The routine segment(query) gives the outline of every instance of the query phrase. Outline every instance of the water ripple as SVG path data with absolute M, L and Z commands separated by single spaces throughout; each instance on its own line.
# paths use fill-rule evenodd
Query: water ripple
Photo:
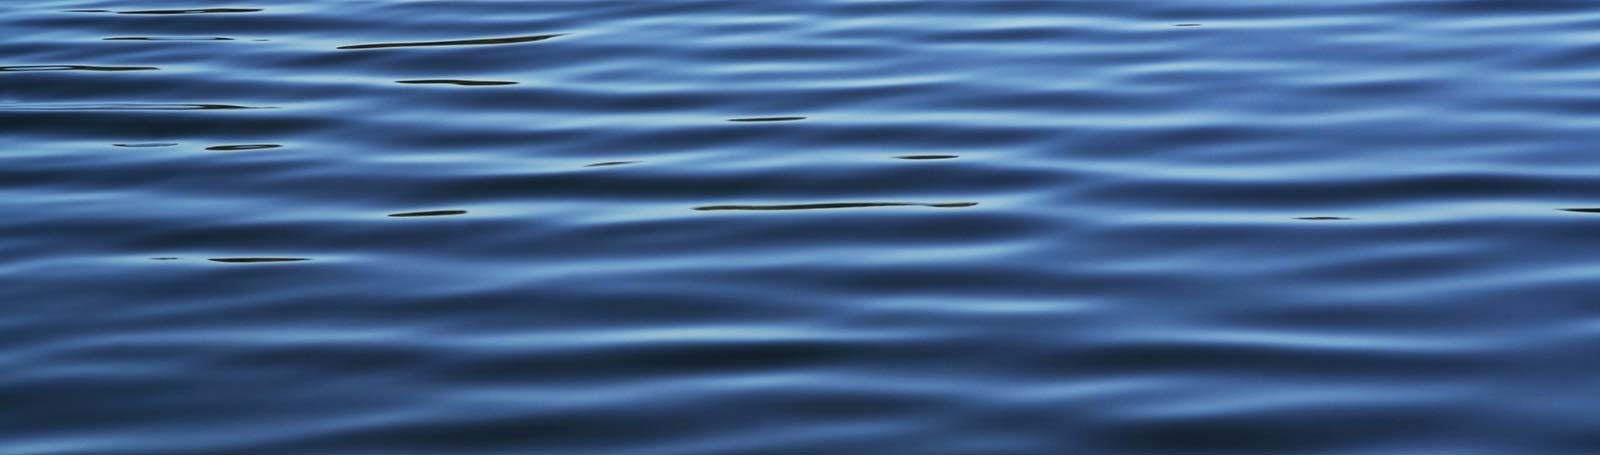
M 389 214 L 388 217 L 422 217 L 445 216 L 462 215 L 468 212 L 464 210 L 436 210 L 432 211 L 422 211 L 397 213 Z
M 150 15 L 176 15 L 199 14 L 236 13 L 251 13 L 264 11 L 262 9 L 250 8 L 201 8 L 197 9 L 178 9 L 118 11 L 117 14 Z M 104 12 L 107 10 L 75 10 L 81 12 Z
M 437 84 L 467 86 L 491 86 L 514 85 L 518 82 L 506 81 L 478 80 L 452 79 L 421 79 L 419 80 L 400 80 L 394 82 L 402 84 Z
M 491 45 L 520 43 L 540 41 L 561 36 L 564 34 L 547 34 L 545 35 L 537 35 L 513 37 L 452 40 L 442 41 L 410 42 L 383 43 L 348 45 L 336 47 L 342 50 L 376 49 L 412 47 L 449 46 L 478 45 Z
M 234 38 L 224 37 L 110 37 L 101 39 L 105 41 L 231 41 L 235 40 Z
M 253 109 L 275 109 L 275 107 L 261 106 L 250 106 L 223 104 L 179 104 L 145 103 L 82 104 L 0 104 L 0 111 L 163 111 L 186 110 L 230 110 Z
M 206 147 L 205 150 L 216 151 L 238 151 L 257 150 L 279 148 L 283 145 L 275 144 L 238 144 L 236 145 L 219 145 Z
M 208 261 L 226 263 L 263 263 L 290 262 L 309 261 L 309 258 L 277 257 L 233 257 L 231 258 L 210 258 Z
M 1597 392 L 1600 184 L 1590 150 L 1600 139 L 1599 12 L 1584 2 L 1377 0 L 1322 2 L 1037 1 L 407 1 L 137 2 L 41 0 L 0 2 L 0 304 L 0 454 L 640 453 L 657 454 L 831 453 L 1594 453 L 1600 444 Z
M 716 205 L 695 207 L 694 210 L 701 211 L 746 210 L 756 211 L 777 210 L 807 210 L 876 207 L 909 207 L 913 206 L 941 208 L 954 208 L 971 207 L 978 204 L 974 202 L 927 203 L 885 202 L 841 202 L 839 203 L 783 204 L 775 205 Z
M 26 72 L 49 71 L 133 71 L 156 70 L 160 68 L 145 66 L 104 66 L 82 65 L 14 65 L 12 66 L 0 66 L 0 72 Z
M 804 120 L 807 117 L 791 116 L 789 117 L 761 117 L 739 118 L 729 119 L 730 122 L 778 122 Z

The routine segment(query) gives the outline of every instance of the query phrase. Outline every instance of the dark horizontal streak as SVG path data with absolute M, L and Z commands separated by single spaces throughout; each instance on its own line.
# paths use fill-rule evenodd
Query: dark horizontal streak
M 752 211 L 797 210 L 831 209 L 877 207 L 892 207 L 913 206 L 943 208 L 955 208 L 976 206 L 977 202 L 935 203 L 931 204 L 919 203 L 879 202 L 863 202 L 859 203 L 826 203 L 775 205 L 723 205 L 695 207 L 694 210 L 701 211 L 745 210 Z
M 20 72 L 43 71 L 128 71 L 151 70 L 156 70 L 160 69 L 156 67 L 136 66 L 102 66 L 80 65 L 17 65 L 15 66 L 0 66 L 0 72 Z
M 1564 208 L 1559 210 L 1570 212 L 1585 213 L 1600 213 L 1600 208 Z
M 205 150 L 216 151 L 232 151 L 253 150 L 277 148 L 282 146 L 278 144 L 240 144 L 236 145 L 222 145 L 206 147 Z
M 446 46 L 461 45 L 482 45 L 505 44 L 539 41 L 564 35 L 560 34 L 548 34 L 546 35 L 539 35 L 516 37 L 456 40 L 444 41 L 418 42 L 383 43 L 350 45 L 337 47 L 336 49 L 347 50 L 393 48 L 406 47 Z
M 389 214 L 388 217 L 420 217 L 441 216 L 460 215 L 468 213 L 464 210 L 438 210 L 434 211 L 428 211 L 408 212 Z
M 808 117 L 792 116 L 794 117 L 763 117 L 739 118 L 729 119 L 730 122 L 770 122 L 803 120 Z
M 897 156 L 898 159 L 911 160 L 929 160 L 950 159 L 957 158 L 959 155 L 907 155 L 903 156 Z
M 167 10 L 148 10 L 126 11 L 117 12 L 120 14 L 144 14 L 161 15 L 184 14 L 232 13 L 242 13 L 259 12 L 263 9 L 247 8 L 207 8 L 203 9 Z
M 1327 216 L 1314 216 L 1312 217 L 1298 217 L 1294 219 L 1299 220 L 1326 221 L 1339 220 L 1351 220 L 1352 218 L 1345 217 Z
M 280 262 L 288 262 L 309 261 L 309 258 L 268 257 L 242 257 L 238 258 L 210 258 L 209 261 L 227 263 L 257 263 Z
M 451 79 L 427 79 L 423 80 L 400 80 L 395 82 L 403 84 L 444 84 L 466 86 L 489 86 L 514 85 L 518 82 L 505 81 L 469 80 Z
M 191 38 L 152 37 L 108 37 L 101 40 L 110 41 L 231 41 L 235 38 L 221 37 Z
M 88 104 L 84 105 L 62 104 L 29 104 L 13 105 L 0 104 L 0 111 L 117 111 L 140 110 L 165 110 L 169 111 L 186 110 L 236 110 L 259 109 L 275 109 L 275 107 L 230 105 L 224 104 L 134 104 Z
M 589 164 L 584 167 L 598 167 L 613 166 L 631 164 L 639 163 L 641 161 L 610 161 L 606 162 L 602 162 Z

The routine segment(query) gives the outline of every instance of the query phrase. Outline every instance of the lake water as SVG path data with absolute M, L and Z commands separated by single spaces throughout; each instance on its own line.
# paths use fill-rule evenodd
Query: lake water
M 1600 13 L 1591 2 L 1361 1 L 721 1 L 28 1 L 0 3 L 0 428 L 4 454 L 971 453 L 1593 453 L 1600 447 L 1600 94 Z

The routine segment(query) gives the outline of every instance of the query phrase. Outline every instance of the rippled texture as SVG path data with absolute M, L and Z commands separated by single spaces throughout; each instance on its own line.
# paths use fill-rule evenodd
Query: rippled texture
M 1589 150 L 1600 141 L 1599 13 L 1589 2 L 769 1 L 37 1 L 0 1 L 0 399 L 0 451 L 8 454 L 653 453 L 1587 453 L 1600 451 L 1600 362 L 1600 186 Z

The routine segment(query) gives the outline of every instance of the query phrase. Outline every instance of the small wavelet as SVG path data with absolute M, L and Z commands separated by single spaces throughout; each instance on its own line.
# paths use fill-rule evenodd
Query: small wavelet
M 440 41 L 414 42 L 380 43 L 349 45 L 337 47 L 336 49 L 345 50 L 376 49 L 410 47 L 448 46 L 469 45 L 491 45 L 520 43 L 540 41 L 556 37 L 563 36 L 563 34 L 546 34 L 544 35 L 537 35 L 514 37 L 454 40 Z
M 201 8 L 199 9 L 179 9 L 157 10 L 142 10 L 122 11 L 116 12 L 119 14 L 142 15 L 171 15 L 194 14 L 238 13 L 251 13 L 264 11 L 262 9 L 254 8 Z M 105 12 L 105 10 L 86 10 L 85 12 Z
M 117 104 L 0 104 L 0 111 L 140 111 L 144 110 L 165 111 L 192 110 L 234 110 L 257 109 L 274 109 L 274 107 L 266 107 L 220 104 L 174 104 L 152 103 L 119 103 Z
M 400 80 L 394 82 L 402 84 L 437 85 L 477 86 L 494 86 L 515 85 L 519 83 L 511 81 L 474 80 L 454 79 L 423 79 L 421 80 Z
M 1197 27 L 1202 25 L 1203 24 L 1195 23 L 1183 23 L 1181 24 L 1174 24 L 1175 27 Z
M 843 203 L 782 204 L 776 205 L 718 205 L 694 207 L 696 211 L 775 211 L 798 210 L 834 209 L 877 207 L 922 207 L 945 208 L 956 208 L 977 206 L 977 202 L 927 203 L 888 202 L 847 202 Z
M 446 216 L 462 215 L 468 212 L 465 210 L 436 210 L 432 211 L 422 211 L 395 213 L 387 215 L 389 217 L 423 217 Z
M 235 38 L 223 37 L 140 37 L 113 37 L 103 38 L 104 41 L 231 41 Z
M 635 164 L 642 161 L 608 161 L 606 162 L 601 162 L 589 164 L 583 167 L 599 167 L 618 166 L 622 165 Z
M 216 151 L 236 151 L 255 150 L 279 148 L 283 146 L 277 144 L 238 144 L 234 145 L 222 145 L 206 147 L 205 150 Z
M 286 262 L 294 262 L 307 261 L 311 260 L 310 258 L 288 257 L 229 257 L 227 258 L 210 258 L 208 261 L 224 263 L 263 263 Z
M 181 259 L 177 257 L 153 257 L 149 259 L 151 260 L 160 261 L 171 261 Z
M 1306 217 L 1296 217 L 1295 220 L 1320 221 L 1328 221 L 1347 220 L 1351 220 L 1353 219 L 1348 217 L 1328 216 L 1310 216 Z
M 902 156 L 897 156 L 896 159 L 909 160 L 938 160 L 959 158 L 959 155 L 904 155 Z
M 177 143 L 116 143 L 118 144 L 111 144 L 116 147 L 135 148 L 149 148 L 170 147 L 180 145 Z
M 796 116 L 786 116 L 784 117 L 760 117 L 738 118 L 729 119 L 730 122 L 778 122 L 804 120 L 808 117 Z
M 104 72 L 157 70 L 160 68 L 145 66 L 103 66 L 81 65 L 17 65 L 13 66 L 0 66 L 0 72 L 25 72 L 48 71 L 99 71 Z

